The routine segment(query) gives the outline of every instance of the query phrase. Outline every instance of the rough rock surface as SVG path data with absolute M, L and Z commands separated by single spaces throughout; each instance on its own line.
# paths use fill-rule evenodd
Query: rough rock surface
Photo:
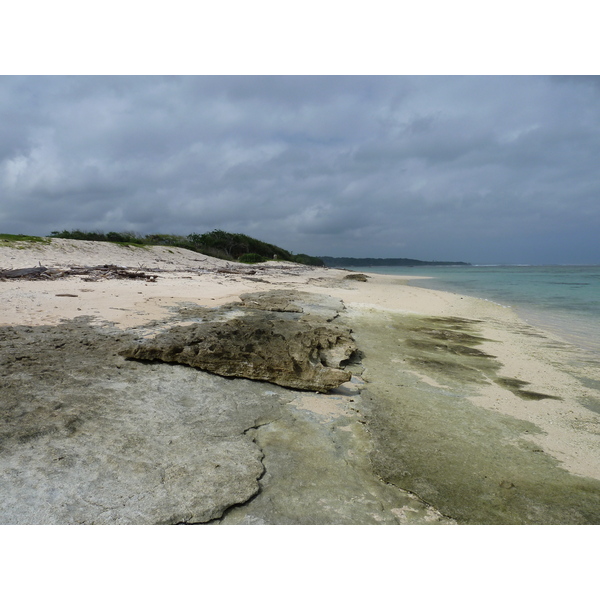
M 364 282 L 368 282 L 368 276 L 364 274 L 360 273 L 355 273 L 357 274 L 350 274 L 345 276 L 344 279 L 349 280 Z
M 0 328 L 0 512 L 1 524 L 68 524 L 279 523 L 446 523 L 450 521 L 400 488 L 382 483 L 369 466 L 368 455 L 371 441 L 355 408 L 359 399 L 356 388 L 347 395 L 299 392 L 264 382 L 225 378 L 181 365 L 127 361 L 118 353 L 121 348 L 154 328 L 145 327 L 127 331 L 92 324 L 84 317 L 53 326 Z M 306 317 L 314 304 L 322 319 L 333 318 L 342 304 L 336 300 L 296 295 L 297 317 Z M 216 311 L 186 306 L 173 319 L 216 319 L 226 323 L 243 308 L 239 305 Z M 247 297 L 244 302 L 264 302 Z
M 280 290 L 276 289 L 266 292 L 257 292 L 240 295 L 241 301 L 232 305 L 246 308 L 289 313 L 301 313 L 322 318 L 328 322 L 334 321 L 345 309 L 343 302 L 338 298 L 322 294 L 309 293 L 298 291 Z
M 128 347 L 121 352 L 122 356 L 132 359 L 184 364 L 224 376 L 245 378 L 272 382 L 285 387 L 315 391 L 326 392 L 350 380 L 351 374 L 340 369 L 357 349 L 348 327 L 334 325 L 320 314 L 305 314 L 296 293 L 277 291 L 270 303 L 268 293 L 246 294 L 239 305 L 241 315 L 225 321 L 205 322 L 184 326 L 177 326 L 150 339 Z M 335 309 L 324 307 L 330 321 L 336 313 Z
M 281 417 L 248 432 L 264 453 L 265 474 L 260 480 L 260 492 L 246 503 L 230 508 L 215 524 L 313 524 L 320 525 L 343 524 L 454 524 L 453 520 L 445 517 L 436 510 L 400 488 L 382 481 L 374 472 L 369 457 L 373 449 L 371 438 L 362 421 L 361 410 L 361 378 L 353 377 L 352 381 L 342 386 L 332 394 L 318 395 L 298 392 L 281 413 Z
M 182 366 L 128 362 L 116 354 L 124 333 L 102 332 L 81 319 L 57 327 L 3 328 L 0 332 L 0 359 L 3 376 L 0 382 L 0 522 L 14 524 L 148 524 L 210 521 L 233 504 L 244 502 L 258 492 L 258 480 L 264 471 L 261 451 L 245 433 L 264 419 L 277 418 L 287 391 L 267 384 L 242 380 L 227 380 Z

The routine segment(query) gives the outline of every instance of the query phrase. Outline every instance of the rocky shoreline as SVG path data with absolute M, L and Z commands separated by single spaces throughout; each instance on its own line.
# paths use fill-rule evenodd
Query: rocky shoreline
M 143 256 L 161 271 L 155 282 L 129 278 L 83 283 L 77 274 L 64 281 L 0 281 L 5 310 L 0 328 L 0 474 L 0 523 L 10 524 L 600 524 L 600 480 L 597 456 L 598 413 L 588 408 L 599 400 L 597 390 L 584 381 L 598 381 L 598 365 L 590 361 L 583 367 L 574 349 L 519 321 L 508 311 L 481 301 L 405 286 L 397 278 L 353 276 L 341 271 L 272 263 L 255 276 L 216 262 L 194 270 L 197 255 L 183 253 L 174 261 L 161 250 Z M 135 265 L 139 252 L 98 243 L 107 264 Z M 30 266 L 36 249 L 26 248 L 28 262 L 7 265 L 18 268 Z M 86 265 L 74 245 L 69 263 Z M 60 247 L 55 257 L 67 256 Z
M 310 353 L 332 353 L 328 337 L 307 338 L 306 334 L 323 329 L 344 310 L 341 301 L 315 295 L 277 291 L 245 296 L 242 303 L 213 310 L 209 321 L 205 310 L 202 320 L 210 326 L 240 322 L 240 305 L 260 301 L 264 310 L 250 309 L 254 328 L 278 321 L 279 331 L 267 337 L 272 341 L 287 333 L 284 344 L 296 343 L 295 353 L 298 358 L 304 345 L 304 361 L 293 361 L 299 373 L 308 373 L 309 379 L 299 378 L 281 356 L 279 345 L 271 354 L 266 343 L 260 367 L 269 366 L 279 384 L 247 380 L 241 372 L 221 376 L 140 353 L 135 331 L 94 327 L 86 316 L 55 326 L 0 328 L 2 383 L 2 463 L 4 484 L 0 505 L 0 521 L 5 524 L 130 524 L 235 523 L 325 524 L 449 522 L 411 494 L 382 482 L 369 468 L 369 437 L 358 410 L 353 407 L 363 382 L 349 371 L 324 367 L 335 375 L 321 379 L 320 391 L 333 391 L 326 395 L 301 392 L 315 372 Z M 164 354 L 181 343 L 174 330 L 197 332 L 197 325 L 171 325 L 165 335 L 171 342 L 158 341 Z M 348 359 L 356 349 L 344 327 L 332 330 L 342 334 L 344 350 L 336 357 Z M 236 365 L 237 337 L 221 339 L 222 347 L 232 338 L 226 363 Z M 302 328 L 288 316 L 303 315 Z M 281 300 L 287 296 L 287 311 L 281 309 Z M 178 319 L 190 319 L 189 308 Z

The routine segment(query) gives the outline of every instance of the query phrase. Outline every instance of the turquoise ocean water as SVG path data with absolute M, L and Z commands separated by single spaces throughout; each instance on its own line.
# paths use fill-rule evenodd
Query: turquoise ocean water
M 511 308 L 528 323 L 554 333 L 577 346 L 600 356 L 600 266 L 493 266 L 419 267 L 399 267 L 355 268 L 360 271 L 403 276 L 426 276 L 432 279 L 416 280 L 409 285 L 432 289 L 452 292 L 485 299 Z

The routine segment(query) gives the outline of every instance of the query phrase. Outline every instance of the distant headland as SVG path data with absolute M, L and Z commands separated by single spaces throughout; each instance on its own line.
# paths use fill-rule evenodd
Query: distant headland
M 404 266 L 408 267 L 423 266 L 470 266 L 472 263 L 462 262 L 434 261 L 423 261 L 414 259 L 400 258 L 361 258 L 320 256 L 319 259 L 328 267 L 368 267 L 391 266 Z

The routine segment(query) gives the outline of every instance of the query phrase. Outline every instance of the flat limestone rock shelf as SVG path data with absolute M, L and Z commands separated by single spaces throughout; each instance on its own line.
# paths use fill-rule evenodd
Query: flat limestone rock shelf
M 147 365 L 126 361 L 115 352 L 126 336 L 123 332 L 101 331 L 81 319 L 56 327 L 0 328 L 0 357 L 3 376 L 0 382 L 0 522 L 4 524 L 122 524 L 201 523 L 216 518 L 230 505 L 246 501 L 258 491 L 258 480 L 264 472 L 261 450 L 243 433 L 263 419 L 277 418 L 282 404 L 288 401 L 285 390 L 266 384 L 241 380 L 229 380 L 181 366 L 161 364 Z
M 374 472 L 369 459 L 373 446 L 369 433 L 365 427 L 359 410 L 361 381 L 358 377 L 327 395 L 320 395 L 296 393 L 294 399 L 284 407 L 280 418 L 248 432 L 263 451 L 265 472 L 260 481 L 260 493 L 243 505 L 232 507 L 213 523 L 226 525 L 245 524 L 315 524 L 319 525 L 342 524 L 412 524 L 443 525 L 456 523 L 422 501 L 416 496 L 383 481 Z

